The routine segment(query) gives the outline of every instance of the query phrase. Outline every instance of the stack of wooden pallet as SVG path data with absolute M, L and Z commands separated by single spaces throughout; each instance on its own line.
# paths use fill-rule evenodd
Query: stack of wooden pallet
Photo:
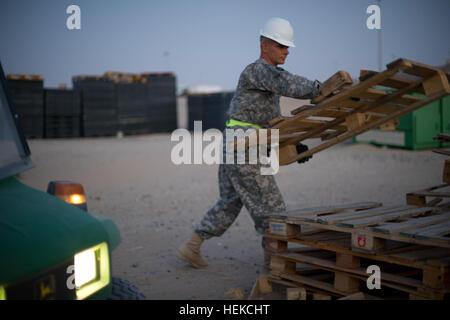
M 377 127 L 393 130 L 398 123 L 398 118 L 421 107 L 450 94 L 449 74 L 438 68 L 405 59 L 399 59 L 387 65 L 387 70 L 379 73 L 372 71 L 362 70 L 359 84 L 354 85 L 346 72 L 339 72 L 324 83 L 323 95 L 312 100 L 310 105 L 303 106 L 292 111 L 293 116 L 276 118 L 271 121 L 271 127 L 279 130 L 280 150 L 279 148 L 280 165 L 287 165 L 303 158 L 307 157 L 350 138 Z M 311 149 L 298 154 L 295 145 L 299 142 L 313 138 L 319 138 L 324 142 Z M 381 86 L 388 90 L 380 90 Z
M 445 160 L 442 178 L 444 184 L 419 191 L 408 193 L 406 197 L 406 205 L 385 206 L 377 202 L 364 202 L 332 206 L 325 206 L 288 211 L 272 216 L 266 236 L 266 248 L 271 254 L 270 275 L 259 277 L 253 288 L 250 299 L 260 298 L 272 292 L 271 284 L 275 283 L 290 287 L 285 291 L 287 299 L 415 299 L 426 299 L 441 300 L 450 298 L 450 201 L 441 201 L 450 197 L 449 184 L 450 161 Z
M 446 300 L 450 298 L 450 201 L 442 201 L 450 197 L 449 184 L 450 161 L 446 159 L 444 166 L 442 179 L 445 184 L 406 194 L 406 205 L 385 206 L 377 202 L 364 202 L 341 205 L 316 207 L 284 212 L 272 216 L 266 236 L 266 250 L 271 251 L 270 275 L 257 278 L 249 299 L 265 298 L 272 290 L 272 284 L 279 284 L 289 287 L 286 291 L 286 298 L 303 300 L 310 299 L 421 299 Z
M 411 205 L 384 206 L 380 203 L 367 202 L 347 205 L 313 208 L 291 211 L 270 221 L 270 228 L 266 236 L 266 248 L 273 253 L 269 281 L 302 288 L 310 292 L 336 298 L 341 298 L 354 294 L 360 297 L 372 296 L 381 298 L 410 299 L 447 299 L 450 293 L 450 211 L 446 206 L 422 207 Z M 381 289 L 370 289 L 369 281 L 373 270 L 379 270 Z M 380 269 L 367 269 L 371 266 Z

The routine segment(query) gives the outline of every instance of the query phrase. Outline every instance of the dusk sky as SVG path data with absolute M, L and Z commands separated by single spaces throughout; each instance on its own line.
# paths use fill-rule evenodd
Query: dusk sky
M 338 70 L 346 70 L 354 77 L 358 77 L 360 69 L 378 70 L 378 30 L 368 30 L 366 22 L 369 16 L 366 12 L 367 6 L 380 3 L 375 0 L 279 0 L 275 1 L 257 0 L 79 0 L 37 0 L 33 1 L 15 0 L 0 1 L 0 36 L 2 40 L 0 60 L 6 73 L 43 74 L 45 87 L 55 87 L 60 83 L 65 83 L 71 88 L 71 76 L 84 74 L 99 75 L 109 70 L 133 73 L 171 71 L 176 74 L 178 87 L 182 88 L 203 85 L 215 85 L 227 90 L 234 90 L 240 73 L 244 67 L 259 57 L 259 31 L 270 17 L 278 16 L 290 21 L 294 29 L 295 48 L 291 48 L 284 68 L 290 72 L 323 81 Z M 381 5 L 382 49 L 383 65 L 401 57 L 440 67 L 450 58 L 450 0 L 382 0 Z M 69 30 L 66 26 L 67 15 L 66 10 L 70 4 L 77 4 L 81 10 L 81 30 Z

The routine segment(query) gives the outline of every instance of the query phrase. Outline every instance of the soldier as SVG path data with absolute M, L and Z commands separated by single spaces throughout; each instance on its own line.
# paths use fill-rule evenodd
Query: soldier
M 269 121 L 281 115 L 279 103 L 280 95 L 299 99 L 310 99 L 320 95 L 320 83 L 288 72 L 277 66 L 284 63 L 289 52 L 287 47 L 295 47 L 293 41 L 293 29 L 287 20 L 280 18 L 271 18 L 260 32 L 260 58 L 246 67 L 240 76 L 238 85 L 228 111 L 229 119 L 226 124 L 228 128 L 239 129 L 253 129 L 270 128 Z M 196 227 L 190 239 L 179 247 L 177 257 L 197 268 L 206 268 L 207 263 L 200 253 L 200 248 L 204 240 L 222 235 L 231 225 L 237 217 L 244 204 L 254 222 L 256 231 L 262 235 L 262 245 L 265 246 L 264 232 L 268 227 L 268 222 L 270 213 L 285 211 L 286 207 L 273 175 L 260 175 L 261 164 L 225 164 L 219 164 L 219 171 L 218 175 L 220 192 L 220 198 L 217 202 L 205 215 Z M 265 251 L 265 260 L 267 263 L 268 256 Z M 224 147 L 226 139 L 224 134 Z

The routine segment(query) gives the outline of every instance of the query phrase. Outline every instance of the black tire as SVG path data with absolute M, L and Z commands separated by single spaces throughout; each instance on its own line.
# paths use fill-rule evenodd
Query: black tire
M 146 298 L 143 294 L 138 291 L 140 290 L 129 282 L 129 281 L 118 278 L 112 277 L 112 291 L 110 296 L 107 300 L 146 300 Z

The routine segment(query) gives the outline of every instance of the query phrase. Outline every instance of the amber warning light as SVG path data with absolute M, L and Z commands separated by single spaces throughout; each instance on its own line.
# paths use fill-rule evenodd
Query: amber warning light
M 87 206 L 85 194 L 83 186 L 79 183 L 74 182 L 70 181 L 51 181 L 48 185 L 47 192 L 66 202 L 74 205 L 80 208 L 80 209 L 87 210 Z

